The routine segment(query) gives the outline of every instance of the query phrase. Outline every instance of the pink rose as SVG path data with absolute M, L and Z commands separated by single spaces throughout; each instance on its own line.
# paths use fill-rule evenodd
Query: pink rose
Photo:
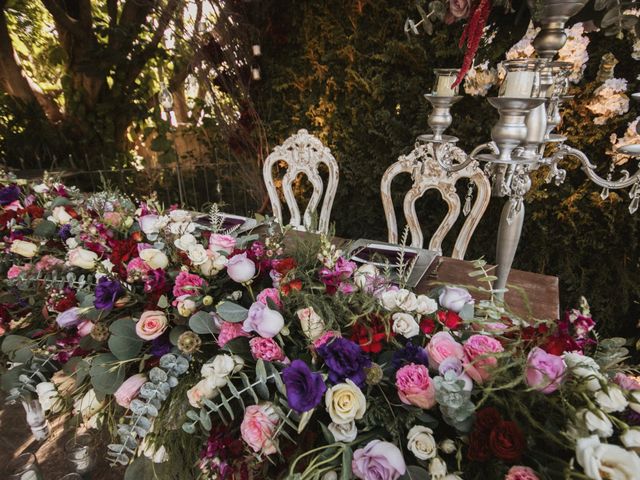
M 242 253 L 234 256 L 227 262 L 227 273 L 232 280 L 238 283 L 246 283 L 252 279 L 256 272 L 256 265 L 252 260 L 248 258 L 246 253 Z
M 129 408 L 131 402 L 138 394 L 143 384 L 147 382 L 147 378 L 145 374 L 139 373 L 132 376 L 122 383 L 119 388 L 115 391 L 114 396 L 117 404 L 125 408 Z
M 489 377 L 489 369 L 497 364 L 497 360 L 494 353 L 504 352 L 504 349 L 499 341 L 486 335 L 476 334 L 468 338 L 463 347 L 466 361 L 465 368 L 468 375 L 477 383 L 481 383 Z
M 267 402 L 259 405 L 253 405 L 246 408 L 244 417 L 240 428 L 242 439 L 252 448 L 254 452 L 260 452 L 267 455 L 277 453 L 276 445 L 272 439 L 277 429 L 279 417 L 274 408 L 272 403 Z
M 436 369 L 445 359 L 453 357 L 462 360 L 464 357 L 464 351 L 462 345 L 456 342 L 456 341 L 449 332 L 437 332 L 430 340 L 426 348 L 428 355 L 430 367 Z
M 89 320 L 85 320 L 78 324 L 77 329 L 78 334 L 80 337 L 84 337 L 90 334 L 93 329 L 94 325 L 94 323 Z
M 546 394 L 550 394 L 558 389 L 563 379 L 567 367 L 562 357 L 548 353 L 540 348 L 536 347 L 528 354 L 525 376 L 526 382 L 529 386 L 538 390 Z
M 220 326 L 220 331 L 218 335 L 218 345 L 222 348 L 227 343 L 235 338 L 242 336 L 247 337 L 250 335 L 244 331 L 241 323 L 234 323 L 223 321 Z
M 279 291 L 275 288 L 266 288 L 257 295 L 256 300 L 261 303 L 268 306 L 267 300 L 270 299 L 274 305 L 281 309 L 282 303 L 280 297 Z
M 539 478 L 536 474 L 534 470 L 528 467 L 524 466 L 513 466 L 507 473 L 504 480 L 539 480 Z
M 185 271 L 181 271 L 176 278 L 173 289 L 173 296 L 178 297 L 185 295 L 194 295 L 198 293 L 198 291 L 205 283 L 203 279 L 197 275 Z
M 280 347 L 273 339 L 267 338 L 255 337 L 250 340 L 250 344 L 251 352 L 255 360 L 260 359 L 266 361 L 284 361 L 286 357 L 285 357 L 284 353 Z
M 209 246 L 211 250 L 218 251 L 223 251 L 227 253 L 231 253 L 234 249 L 236 244 L 236 239 L 229 235 L 216 234 L 212 234 L 209 240 Z
M 619 372 L 614 376 L 614 382 L 624 390 L 633 391 L 640 390 L 640 381 L 636 378 L 628 376 L 623 373 Z
M 427 367 L 423 365 L 411 363 L 399 369 L 396 373 L 396 386 L 400 400 L 404 403 L 416 406 L 425 409 L 431 408 L 436 404 L 434 383 L 431 381 Z
M 406 465 L 402 453 L 394 444 L 378 440 L 372 440 L 363 448 L 358 449 L 353 453 L 352 468 L 352 472 L 358 479 L 365 480 L 396 480 L 406 472 Z
M 7 272 L 7 277 L 8 279 L 12 279 L 17 278 L 24 269 L 23 267 L 16 265 L 12 265 Z
M 167 329 L 168 321 L 163 311 L 156 311 L 150 310 L 144 312 L 136 324 L 136 332 L 139 337 L 145 340 L 152 340 L 158 337 Z

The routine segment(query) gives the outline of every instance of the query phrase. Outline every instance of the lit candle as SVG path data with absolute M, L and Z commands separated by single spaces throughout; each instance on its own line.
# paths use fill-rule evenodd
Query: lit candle
M 456 76 L 452 75 L 439 75 L 438 78 L 435 95 L 445 97 L 451 97 L 457 95 L 452 87 L 453 83 L 455 82 Z
M 512 98 L 531 98 L 536 72 L 532 71 L 512 71 L 507 74 L 505 80 L 504 91 L 502 96 Z

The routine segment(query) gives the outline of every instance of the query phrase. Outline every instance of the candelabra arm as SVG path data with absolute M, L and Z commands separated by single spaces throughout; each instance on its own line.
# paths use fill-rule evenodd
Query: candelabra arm
M 441 168 L 448 173 L 455 173 L 465 168 L 474 161 L 473 157 L 465 154 L 462 150 L 449 143 L 436 143 L 434 150 L 434 157 Z
M 572 147 L 564 145 L 551 157 L 551 164 L 555 164 L 562 159 L 569 157 L 577 158 L 581 163 L 581 167 L 589 179 L 601 187 L 612 189 L 621 189 L 629 187 L 640 182 L 640 169 L 631 176 L 627 170 L 621 170 L 621 178 L 614 180 L 602 178 L 595 171 L 596 167 L 582 151 Z
M 475 157 L 483 151 L 486 150 L 490 150 L 494 155 L 498 155 L 499 151 L 495 142 L 491 141 L 486 143 L 481 144 L 474 148 L 470 155 L 470 157 L 475 159 Z

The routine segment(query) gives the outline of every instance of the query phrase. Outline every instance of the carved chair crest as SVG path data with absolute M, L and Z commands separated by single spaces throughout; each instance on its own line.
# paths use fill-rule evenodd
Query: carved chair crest
M 465 152 L 451 144 L 436 144 L 428 143 L 419 145 L 406 156 L 402 156 L 386 170 L 381 182 L 381 193 L 388 229 L 388 238 L 390 243 L 398 243 L 397 223 L 391 193 L 391 183 L 396 176 L 403 173 L 411 173 L 413 185 L 404 197 L 403 210 L 411 235 L 411 246 L 421 248 L 425 239 L 417 217 L 415 203 L 428 189 L 437 189 L 448 206 L 448 212 L 431 238 L 428 249 L 442 253 L 442 242 L 455 223 L 460 213 L 461 207 L 455 184 L 460 178 L 469 178 L 476 188 L 477 192 L 476 199 L 471 208 L 456 240 L 452 255 L 453 258 L 463 259 L 471 237 L 489 203 L 491 188 L 490 184 L 477 162 L 473 162 L 457 172 L 449 173 L 439 165 L 437 155 L 445 156 L 449 161 L 453 159 L 460 163 L 465 160 Z
M 282 160 L 287 163 L 287 169 L 282 179 L 282 187 L 286 203 L 290 213 L 290 224 L 297 228 L 308 230 L 311 226 L 313 216 L 316 211 L 323 192 L 323 182 L 319 172 L 319 165 L 324 164 L 328 169 L 329 175 L 326 191 L 318 220 L 318 231 L 324 233 L 328 232 L 331 211 L 338 184 L 338 164 L 328 148 L 322 144 L 318 138 L 301 129 L 297 133 L 286 139 L 282 145 L 277 146 L 264 162 L 263 171 L 263 176 L 275 217 L 283 224 L 282 207 L 273 176 L 273 166 Z M 301 219 L 300 210 L 293 191 L 293 185 L 299 173 L 306 175 L 313 188 L 312 195 Z

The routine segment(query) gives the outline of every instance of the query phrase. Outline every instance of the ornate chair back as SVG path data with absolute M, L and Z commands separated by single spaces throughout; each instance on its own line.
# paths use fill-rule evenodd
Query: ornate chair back
M 388 242 L 398 243 L 397 223 L 391 193 L 391 184 L 395 176 L 404 173 L 410 173 L 413 181 L 412 187 L 404 197 L 403 212 L 411 234 L 411 247 L 423 248 L 423 234 L 416 212 L 415 202 L 429 189 L 437 189 L 448 206 L 448 212 L 431 238 L 428 249 L 442 254 L 442 242 L 455 223 L 461 211 L 460 199 L 456 191 L 456 182 L 462 178 L 469 178 L 476 188 L 477 194 L 473 206 L 467 205 L 465 209 L 466 218 L 454 246 L 452 258 L 463 259 L 471 237 L 489 203 L 491 187 L 489 182 L 475 160 L 461 170 L 451 173 L 447 172 L 438 162 L 436 155 L 451 155 L 461 163 L 465 160 L 465 152 L 450 144 L 436 145 L 427 143 L 419 145 L 406 156 L 402 156 L 386 170 L 381 182 L 381 193 L 388 229 Z M 467 203 L 471 200 L 468 196 Z
M 290 213 L 290 224 L 299 229 L 309 230 L 323 192 L 323 182 L 319 172 L 319 165 L 324 164 L 328 169 L 329 176 L 326 190 L 318 219 L 318 231 L 322 233 L 328 233 L 331 211 L 337 188 L 339 172 L 337 163 L 329 149 L 322 144 L 318 138 L 301 129 L 297 133 L 286 139 L 282 145 L 277 146 L 264 162 L 263 171 L 263 176 L 275 217 L 279 222 L 284 223 L 281 203 L 275 183 L 273 172 L 273 166 L 281 162 L 287 163 L 287 169 L 282 179 L 282 188 L 285 200 Z M 293 185 L 300 173 L 306 175 L 313 188 L 313 192 L 302 217 L 293 190 Z

